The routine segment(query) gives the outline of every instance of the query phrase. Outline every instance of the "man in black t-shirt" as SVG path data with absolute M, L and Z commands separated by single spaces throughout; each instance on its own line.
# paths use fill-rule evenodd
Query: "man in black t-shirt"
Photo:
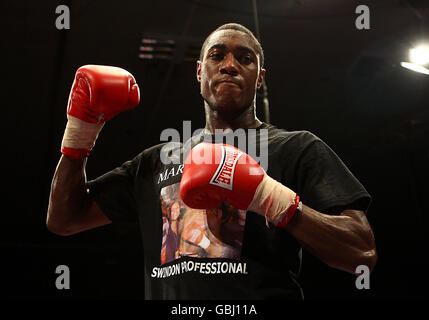
M 372 271 L 377 259 L 373 233 L 365 215 L 370 202 L 369 194 L 338 157 L 321 139 L 306 131 L 289 132 L 259 121 L 255 115 L 255 90 L 261 86 L 265 75 L 263 52 L 259 43 L 249 30 L 239 24 L 225 24 L 211 33 L 202 46 L 200 59 L 197 64 L 197 79 L 200 83 L 206 117 L 206 125 L 203 131 L 182 143 L 164 143 L 145 150 L 121 166 L 90 182 L 85 177 L 86 160 L 105 121 L 138 103 L 138 89 L 132 76 L 122 69 L 102 66 L 87 66 L 78 72 L 69 98 L 68 121 L 62 144 L 62 155 L 53 179 L 47 221 L 48 228 L 54 233 L 68 235 L 117 221 L 133 221 L 139 224 L 144 248 L 145 295 L 146 299 L 303 299 L 299 280 L 302 247 L 330 266 L 354 274 L 358 265 L 366 265 Z M 199 189 L 202 168 L 191 169 L 186 157 L 202 146 L 221 148 L 223 156 L 215 159 L 216 177 Z M 247 142 L 246 148 L 219 147 L 217 129 L 223 130 L 221 140 L 234 141 L 231 137 L 240 129 Z M 236 186 L 240 182 L 243 187 L 238 190 L 219 178 L 226 167 Z M 247 156 L 253 150 L 260 150 L 267 161 L 257 163 Z M 240 157 L 252 160 L 252 169 L 238 161 Z M 270 183 L 251 182 L 259 175 Z M 254 172 L 242 178 L 242 171 Z

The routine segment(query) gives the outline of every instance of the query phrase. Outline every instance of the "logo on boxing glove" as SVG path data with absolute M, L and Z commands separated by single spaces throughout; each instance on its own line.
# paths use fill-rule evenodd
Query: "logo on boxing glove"
M 224 147 L 226 146 L 221 146 L 222 153 L 221 160 L 215 173 L 212 177 L 209 183 L 229 190 L 233 190 L 233 183 L 234 171 L 237 164 L 238 160 L 243 153 L 239 151 L 229 148 Z

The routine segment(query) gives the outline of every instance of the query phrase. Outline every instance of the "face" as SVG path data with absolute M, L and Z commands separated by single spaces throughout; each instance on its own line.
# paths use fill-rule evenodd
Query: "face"
M 197 66 L 197 78 L 200 83 L 201 89 L 201 94 L 203 98 L 212 110 L 223 112 L 239 113 L 247 108 L 254 103 L 256 90 L 261 86 L 265 75 L 265 70 L 260 68 L 260 63 L 254 43 L 250 37 L 241 31 L 233 30 L 222 30 L 212 34 L 207 44 L 203 57 L 203 61 L 198 61 Z

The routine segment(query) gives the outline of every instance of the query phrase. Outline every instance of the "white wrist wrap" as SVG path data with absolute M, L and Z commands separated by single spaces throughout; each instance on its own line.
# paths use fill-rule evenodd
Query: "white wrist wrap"
M 99 124 L 95 123 L 91 123 L 83 121 L 75 117 L 68 115 L 68 120 L 63 137 L 62 143 L 62 147 L 77 149 L 93 150 L 92 149 L 94 146 L 99 133 L 103 127 L 104 123 Z
M 266 224 L 271 221 L 275 226 L 281 221 L 288 210 L 290 206 L 294 204 L 296 193 L 290 189 L 265 174 L 255 193 L 254 197 L 248 208 L 248 210 L 264 215 L 266 219 Z

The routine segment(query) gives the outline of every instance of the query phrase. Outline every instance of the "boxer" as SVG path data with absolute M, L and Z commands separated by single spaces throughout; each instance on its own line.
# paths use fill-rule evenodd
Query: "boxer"
M 53 177 L 47 219 L 48 230 L 60 235 L 70 235 L 114 222 L 128 221 L 139 224 L 144 249 L 145 299 L 303 299 L 303 293 L 300 283 L 302 248 L 333 268 L 354 274 L 357 266 L 366 265 L 372 271 L 377 260 L 374 236 L 366 215 L 371 199 L 367 191 L 336 154 L 318 137 L 307 131 L 288 131 L 260 121 L 256 116 L 256 91 L 263 83 L 266 72 L 262 47 L 250 30 L 240 24 L 228 23 L 214 30 L 204 41 L 196 68 L 196 75 L 204 105 L 206 125 L 201 135 L 182 143 L 191 147 L 184 164 L 162 163 L 165 142 L 146 149 L 122 165 L 91 181 L 86 180 L 86 163 L 104 122 L 139 105 L 139 87 L 131 73 L 117 67 L 88 65 L 77 70 L 68 101 L 67 114 L 68 120 L 60 149 L 62 154 Z M 213 137 L 216 129 L 268 131 L 268 166 L 266 170 L 245 151 L 232 145 L 206 142 L 206 137 Z M 210 154 L 208 162 L 196 162 L 191 159 L 201 153 Z M 162 174 L 172 171 L 179 173 L 160 179 Z M 176 147 L 184 154 L 186 149 L 179 143 Z

